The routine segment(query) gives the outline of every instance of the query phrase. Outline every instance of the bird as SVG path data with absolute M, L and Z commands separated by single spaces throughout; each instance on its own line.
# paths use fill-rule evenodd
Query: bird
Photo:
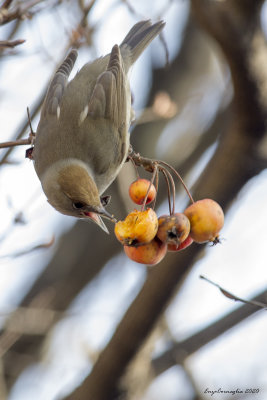
M 101 196 L 116 178 L 127 158 L 130 144 L 129 128 L 133 119 L 134 114 L 131 102 L 131 90 L 127 75 L 130 68 L 149 44 L 163 29 L 165 22 L 159 21 L 153 24 L 149 19 L 137 23 L 132 27 L 120 45 L 115 44 L 110 53 L 85 64 L 70 82 L 69 77 L 78 55 L 77 50 L 73 48 L 57 70 L 48 88 L 41 111 L 40 120 L 37 128 L 32 156 L 34 167 L 49 204 L 62 214 L 93 221 L 108 234 L 108 230 L 102 219 L 104 217 L 114 222 L 115 218 L 105 208 L 109 200 L 109 196 Z

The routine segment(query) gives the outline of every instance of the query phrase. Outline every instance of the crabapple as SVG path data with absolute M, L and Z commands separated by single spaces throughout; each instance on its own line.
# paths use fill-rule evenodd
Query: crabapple
M 168 244 L 168 251 L 172 252 L 179 251 L 180 251 L 186 248 L 192 244 L 193 242 L 193 240 L 190 235 L 185 239 L 185 240 L 178 245 L 172 244 Z
M 129 246 L 133 246 L 138 244 L 149 243 L 156 235 L 158 227 L 158 221 L 157 216 L 154 210 L 149 208 L 143 211 L 139 211 L 135 210 L 128 215 L 124 221 L 120 221 L 115 224 L 115 234 L 118 240 L 123 244 Z
M 155 187 L 149 180 L 140 178 L 130 184 L 129 191 L 129 195 L 133 202 L 139 205 L 142 205 L 148 192 L 146 203 L 147 204 L 151 203 L 155 198 L 156 196 L 156 191 Z
M 224 214 L 221 207 L 218 203 L 211 199 L 204 199 L 195 202 L 185 209 L 184 214 L 188 217 L 191 226 L 190 231 L 190 235 L 195 242 L 199 243 L 203 243 L 207 241 L 217 241 L 219 233 L 224 223 Z
M 182 213 L 177 213 L 173 214 L 160 216 L 158 220 L 159 228 L 158 226 L 157 236 L 161 241 L 168 244 L 172 244 L 177 246 L 185 240 L 189 234 L 190 228 L 190 223 L 188 218 Z
M 146 244 L 135 247 L 131 246 L 124 246 L 124 250 L 127 256 L 132 260 L 136 262 L 148 265 L 155 265 L 159 263 L 163 259 L 166 254 L 167 250 L 167 245 L 159 240 L 156 236 L 151 242 Z

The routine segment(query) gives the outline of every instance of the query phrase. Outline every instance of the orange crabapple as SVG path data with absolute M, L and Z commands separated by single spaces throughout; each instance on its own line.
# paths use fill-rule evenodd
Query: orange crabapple
M 185 239 L 185 240 L 178 245 L 174 244 L 168 244 L 168 251 L 172 252 L 179 251 L 180 251 L 190 246 L 193 242 L 193 240 L 190 235 Z
M 182 213 L 173 213 L 175 214 L 161 216 L 158 220 L 158 225 L 157 237 L 163 242 L 168 244 L 172 244 L 177 246 L 181 243 L 188 237 L 190 229 L 190 223 L 188 218 Z
M 140 178 L 131 183 L 131 184 L 129 188 L 129 195 L 132 200 L 135 204 L 142 205 L 145 199 L 146 195 L 147 195 L 146 205 L 150 203 L 155 199 L 156 195 L 156 189 L 154 185 L 149 180 L 141 178 Z
M 128 215 L 124 221 L 120 221 L 115 224 L 115 234 L 117 238 L 123 245 L 132 246 L 145 243 L 149 243 L 156 235 L 158 227 L 158 221 L 157 216 L 154 210 L 150 208 L 143 211 L 139 211 L 135 210 Z
M 124 246 L 124 250 L 127 256 L 132 260 L 138 263 L 149 265 L 155 265 L 159 263 L 163 259 L 166 254 L 167 250 L 167 245 L 159 240 L 156 236 L 151 242 L 146 244 L 135 247 L 131 246 Z
M 209 241 L 215 242 L 218 241 L 219 233 L 222 228 L 224 224 L 224 214 L 222 209 L 218 203 L 211 199 L 205 199 L 196 201 L 185 209 L 184 213 L 188 218 L 190 222 L 191 226 L 190 231 L 190 235 L 195 242 L 199 243 L 203 243 Z

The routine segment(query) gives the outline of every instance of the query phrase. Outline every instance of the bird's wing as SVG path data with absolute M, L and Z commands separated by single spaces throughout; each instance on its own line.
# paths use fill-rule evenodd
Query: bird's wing
M 114 45 L 111 52 L 107 69 L 102 73 L 100 75 L 97 80 L 88 105 L 88 115 L 94 119 L 102 118 L 109 119 L 114 124 L 115 128 L 119 131 L 124 128 L 127 120 L 127 85 L 123 61 L 121 55 L 119 45 Z
M 78 54 L 76 50 L 72 49 L 64 61 L 58 69 L 56 73 L 49 86 L 43 106 L 42 111 L 42 116 L 51 115 L 57 115 L 59 112 L 59 108 L 62 97 L 66 86 L 68 81 L 68 78 L 72 70 Z
M 79 136 L 84 138 L 84 159 L 90 159 L 90 163 L 93 164 L 95 179 L 101 175 L 102 182 L 97 185 L 102 193 L 101 187 L 107 187 L 115 178 L 128 152 L 129 140 L 129 135 L 128 131 L 130 116 L 131 102 L 131 98 L 128 80 L 125 73 L 124 63 L 121 55 L 119 46 L 115 44 L 110 54 L 104 71 L 99 74 L 92 88 L 88 102 L 86 106 L 79 116 Z M 85 70 L 81 70 L 80 74 L 88 73 Z M 105 181 L 103 185 L 103 177 L 105 174 Z M 90 70 L 92 71 L 92 65 L 89 65 Z M 102 61 L 103 65 L 103 59 L 96 62 Z

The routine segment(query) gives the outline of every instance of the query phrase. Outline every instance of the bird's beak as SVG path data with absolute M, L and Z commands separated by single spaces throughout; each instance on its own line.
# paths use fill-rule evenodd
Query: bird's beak
M 108 234 L 109 234 L 109 232 L 101 217 L 97 214 L 93 212 L 84 212 L 85 216 L 90 218 L 90 220 L 97 224 L 100 228 Z
M 109 232 L 101 217 L 101 216 L 106 218 L 112 221 L 112 222 L 116 222 L 116 220 L 113 215 L 112 215 L 105 210 L 104 207 L 97 210 L 95 211 L 97 212 L 87 211 L 89 212 L 85 211 L 84 214 L 85 216 L 89 218 L 95 223 L 103 230 L 108 234 L 109 234 Z
M 115 223 L 118 221 L 116 219 L 113 214 L 112 216 L 104 207 L 101 207 L 101 209 L 97 210 L 97 213 L 101 216 Z

